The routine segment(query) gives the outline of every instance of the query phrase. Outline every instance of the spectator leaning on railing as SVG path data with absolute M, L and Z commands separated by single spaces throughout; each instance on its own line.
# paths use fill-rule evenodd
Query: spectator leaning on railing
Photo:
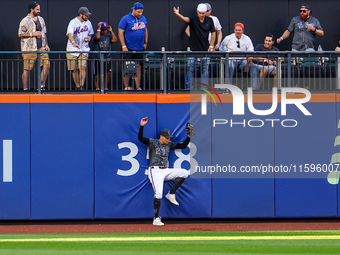
M 66 53 L 68 70 L 71 70 L 73 79 L 76 85 L 76 89 L 83 90 L 86 76 L 86 69 L 87 65 L 88 53 L 77 53 L 85 51 L 85 52 L 90 51 L 89 41 L 91 41 L 91 37 L 94 33 L 93 29 L 92 24 L 89 20 L 89 16 L 91 15 L 87 7 L 81 7 L 78 11 L 78 16 L 70 21 L 67 30 L 68 41 L 66 51 L 72 51 L 72 53 Z
M 220 46 L 222 39 L 222 27 L 219 20 L 216 16 L 211 15 L 212 11 L 212 8 L 210 4 L 209 3 L 205 3 L 207 7 L 206 17 L 209 17 L 213 19 L 214 24 L 216 32 L 216 41 L 215 50 L 218 50 Z M 185 30 L 185 32 L 189 38 L 190 36 L 190 26 L 188 25 Z M 208 39 L 210 44 L 211 40 L 211 33 L 209 33 L 209 37 Z
M 213 51 L 216 35 L 214 23 L 210 17 L 206 17 L 207 5 L 203 3 L 200 3 L 197 8 L 196 15 L 191 17 L 185 17 L 179 13 L 179 7 L 174 7 L 173 10 L 175 15 L 181 20 L 187 23 L 190 27 L 190 37 L 189 41 L 190 45 L 190 49 L 193 51 Z M 196 58 L 188 58 L 188 68 L 186 76 L 186 89 L 189 90 L 190 88 L 190 80 L 194 77 Z M 209 75 L 209 66 L 210 58 L 206 57 L 201 58 L 202 74 L 202 83 L 207 84 Z M 211 39 L 210 44 L 208 39 L 209 37 L 209 33 L 211 33 Z
M 281 37 L 277 39 L 277 43 L 281 43 L 285 39 L 289 37 L 291 33 L 295 33 L 294 34 L 292 45 L 292 51 L 314 51 L 314 43 L 316 35 L 323 36 L 324 32 L 319 21 L 315 17 L 310 16 L 311 10 L 310 6 L 304 3 L 300 8 L 300 16 L 297 16 L 292 19 L 290 24 Z
M 143 13 L 144 7 L 142 3 L 136 2 L 131 9 L 133 10 L 121 19 L 118 28 L 118 36 L 121 43 L 122 51 L 126 52 L 129 51 L 136 51 L 140 52 L 144 51 L 147 47 L 148 41 L 148 36 L 147 21 L 146 17 L 142 15 Z M 141 76 L 141 64 L 137 61 L 137 77 L 134 78 L 136 90 L 141 90 L 140 84 Z M 135 54 L 131 53 L 127 53 L 123 54 L 123 59 L 144 59 L 143 53 L 139 53 Z M 129 82 L 129 77 L 123 77 L 124 89 L 129 90 L 132 88 L 128 86 Z
M 50 51 L 47 41 L 46 32 L 47 32 L 45 22 L 43 18 L 39 16 L 40 12 L 40 4 L 36 2 L 31 2 L 28 7 L 29 11 L 28 15 L 22 19 L 19 26 L 18 35 L 21 39 L 21 51 Z M 22 76 L 23 88 L 25 91 L 28 90 L 28 83 L 29 71 L 33 69 L 35 61 L 37 58 L 37 54 L 29 53 L 23 53 L 22 56 L 24 60 L 24 68 Z M 45 89 L 45 84 L 48 74 L 50 66 L 48 54 L 43 52 L 41 55 L 41 61 L 40 65 L 43 66 L 41 73 L 41 89 Z

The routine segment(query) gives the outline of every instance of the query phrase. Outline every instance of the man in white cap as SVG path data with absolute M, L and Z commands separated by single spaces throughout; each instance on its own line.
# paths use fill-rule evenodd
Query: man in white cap
M 88 53 L 81 53 L 79 52 L 90 51 L 89 41 L 91 41 L 91 37 L 94 33 L 93 29 L 92 24 L 89 20 L 90 13 L 87 7 L 80 7 L 78 11 L 78 16 L 70 21 L 67 30 L 68 41 L 66 50 L 73 53 L 66 53 L 68 69 L 72 71 L 73 79 L 76 85 L 76 89 L 83 90 L 86 74 L 86 64 L 88 57 Z
M 209 3 L 205 3 L 207 7 L 206 17 L 209 17 L 213 19 L 214 24 L 216 32 L 216 41 L 215 50 L 218 50 L 220 46 L 222 39 L 222 27 L 219 20 L 216 16 L 211 15 L 212 11 L 212 8 L 210 4 Z M 185 32 L 190 38 L 190 26 L 187 26 L 186 30 L 185 28 Z M 209 35 L 209 44 L 211 40 L 211 32 Z
M 207 4 L 202 3 L 197 6 L 196 16 L 186 17 L 179 13 L 179 7 L 174 7 L 173 10 L 175 15 L 181 20 L 187 23 L 190 27 L 190 39 L 189 37 L 190 49 L 193 51 L 213 51 L 216 35 L 214 23 L 210 17 L 206 17 L 207 9 Z M 186 89 L 189 90 L 191 86 L 190 85 L 190 80 L 194 77 L 196 58 L 188 58 L 188 67 L 186 77 Z M 209 76 L 209 66 L 210 58 L 201 58 L 202 76 L 202 84 L 208 84 L 207 80 Z M 209 37 L 209 33 L 211 33 L 211 39 L 210 44 L 208 39 Z

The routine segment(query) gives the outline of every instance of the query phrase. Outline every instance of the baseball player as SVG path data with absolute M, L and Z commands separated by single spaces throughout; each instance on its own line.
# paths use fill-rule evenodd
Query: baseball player
M 165 196 L 173 205 L 180 206 L 176 199 L 175 193 L 177 190 L 183 183 L 190 173 L 187 170 L 178 168 L 168 168 L 168 157 L 171 149 L 183 149 L 187 147 L 190 141 L 190 139 L 194 134 L 193 126 L 189 123 L 187 125 L 188 138 L 182 143 L 177 143 L 169 140 L 173 137 L 169 129 L 163 129 L 160 133 L 159 139 L 144 138 L 143 134 L 144 128 L 148 121 L 148 117 L 146 117 L 141 119 L 139 132 L 138 136 L 138 140 L 145 144 L 149 147 L 150 164 L 148 177 L 152 185 L 154 192 L 154 210 L 155 216 L 153 220 L 153 225 L 158 226 L 163 226 L 164 224 L 159 215 L 161 199 L 163 195 L 163 189 L 164 181 L 168 181 L 176 179 L 174 186 Z

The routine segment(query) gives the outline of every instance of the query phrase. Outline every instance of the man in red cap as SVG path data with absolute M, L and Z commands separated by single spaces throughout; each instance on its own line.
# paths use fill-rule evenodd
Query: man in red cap
M 222 42 L 220 47 L 220 51 L 235 52 L 239 51 L 246 52 L 254 52 L 254 47 L 252 41 L 248 36 L 244 34 L 244 23 L 237 22 L 234 26 L 234 33 L 229 35 L 224 38 Z M 257 79 L 258 75 L 257 68 L 254 67 L 250 58 L 241 58 L 229 57 L 229 71 L 228 76 L 230 84 L 236 68 L 246 72 L 250 70 L 251 82 L 251 86 L 254 88 L 258 88 Z

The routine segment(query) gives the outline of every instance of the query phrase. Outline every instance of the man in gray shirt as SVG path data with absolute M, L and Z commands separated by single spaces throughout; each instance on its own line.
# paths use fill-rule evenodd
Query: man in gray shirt
M 277 44 L 281 43 L 285 39 L 289 37 L 291 33 L 295 33 L 294 34 L 292 45 L 292 51 L 314 51 L 314 45 L 315 35 L 322 36 L 324 35 L 324 32 L 319 21 L 315 18 L 311 16 L 310 17 L 311 9 L 309 5 L 303 4 L 300 8 L 300 16 L 297 16 L 292 19 L 290 24 L 287 29 L 280 38 L 277 39 Z
M 183 169 L 179 168 L 168 168 L 168 159 L 170 150 L 175 149 L 183 149 L 187 147 L 190 141 L 190 134 L 185 141 L 181 143 L 177 143 L 169 140 L 173 137 L 169 129 L 163 129 L 160 133 L 159 139 L 144 138 L 143 134 L 144 128 L 148 121 L 148 117 L 141 119 L 139 132 L 138 136 L 138 140 L 145 144 L 149 147 L 150 164 L 148 177 L 152 185 L 154 192 L 154 210 L 155 216 L 153 220 L 153 225 L 158 226 L 162 226 L 165 224 L 161 221 L 161 217 L 159 215 L 161 199 L 163 195 L 163 189 L 164 181 L 168 181 L 176 179 L 175 183 L 173 187 L 167 194 L 165 197 L 172 203 L 177 206 L 180 204 L 176 201 L 175 193 L 177 190 L 183 183 L 189 174 L 188 170 Z

